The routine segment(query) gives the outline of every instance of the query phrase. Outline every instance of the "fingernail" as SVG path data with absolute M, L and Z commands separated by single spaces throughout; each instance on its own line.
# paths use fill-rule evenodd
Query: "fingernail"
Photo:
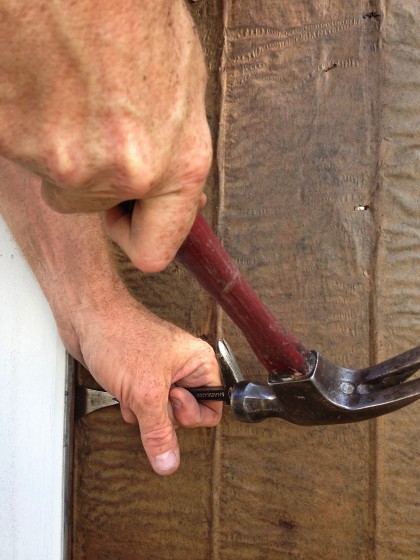
M 171 401 L 171 405 L 176 408 L 182 408 L 182 402 L 179 400 L 175 398 L 171 398 L 170 401 Z
M 158 455 L 154 459 L 154 463 L 157 469 L 161 471 L 167 471 L 175 467 L 177 463 L 177 458 L 175 452 L 171 450 Z

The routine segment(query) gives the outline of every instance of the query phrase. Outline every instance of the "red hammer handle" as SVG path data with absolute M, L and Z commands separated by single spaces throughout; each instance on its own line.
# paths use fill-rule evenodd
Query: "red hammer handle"
M 201 214 L 198 214 L 189 235 L 179 250 L 177 258 L 196 278 L 205 289 L 210 293 L 243 333 L 260 362 L 270 371 L 277 373 L 298 372 L 302 374 L 309 374 L 311 367 L 312 355 L 302 346 L 268 310 L 246 281 Z

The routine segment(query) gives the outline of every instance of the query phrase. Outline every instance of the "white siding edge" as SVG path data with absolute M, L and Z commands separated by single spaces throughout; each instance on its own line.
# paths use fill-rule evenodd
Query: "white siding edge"
M 53 316 L 42 292 L 4 222 L 0 216 L 0 555 L 3 560 L 57 560 L 63 558 L 64 494 L 64 441 L 66 354 L 58 335 Z

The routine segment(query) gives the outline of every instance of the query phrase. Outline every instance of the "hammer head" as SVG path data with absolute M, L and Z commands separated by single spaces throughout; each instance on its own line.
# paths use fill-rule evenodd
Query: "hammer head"
M 420 346 L 373 367 L 356 370 L 336 366 L 313 351 L 315 362 L 313 370 L 307 376 L 291 376 L 287 377 L 271 374 L 267 385 L 246 380 L 236 383 L 231 390 L 231 405 L 236 418 L 244 422 L 258 422 L 269 417 L 279 417 L 296 424 L 307 425 L 339 424 L 367 420 L 393 411 L 403 407 L 420 398 L 420 378 L 407 381 L 420 367 Z

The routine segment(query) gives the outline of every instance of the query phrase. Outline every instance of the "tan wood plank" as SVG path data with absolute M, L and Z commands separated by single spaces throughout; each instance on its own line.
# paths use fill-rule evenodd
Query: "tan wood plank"
M 382 131 L 379 210 L 381 227 L 378 242 L 377 289 L 376 308 L 378 337 L 377 342 L 378 357 L 382 359 L 419 344 L 420 338 L 420 167 L 418 149 L 420 141 L 420 40 L 417 31 L 420 24 L 420 4 L 397 1 L 384 1 L 387 16 L 383 34 Z M 378 560 L 400 560 L 420 558 L 420 474 L 419 431 L 420 408 L 418 404 L 380 420 L 378 425 L 377 552 Z
M 226 84 L 223 119 L 223 204 L 221 216 L 223 240 L 267 305 L 310 346 L 343 365 L 356 366 L 369 363 L 370 339 L 369 307 L 372 288 L 374 223 L 371 211 L 354 209 L 369 204 L 374 191 L 377 160 L 377 129 L 374 118 L 378 109 L 378 51 L 368 46 L 377 44 L 379 29 L 374 19 L 363 20 L 359 2 L 304 2 L 282 3 L 266 1 L 230 4 L 227 29 Z M 371 432 L 368 423 L 343 427 L 298 428 L 276 420 L 255 426 L 242 426 L 232 422 L 223 423 L 219 554 L 219 559 L 310 558 L 358 560 L 372 557 L 371 487 L 376 481 L 372 479 Z M 227 333 L 249 375 L 256 369 L 254 358 L 227 325 Z

